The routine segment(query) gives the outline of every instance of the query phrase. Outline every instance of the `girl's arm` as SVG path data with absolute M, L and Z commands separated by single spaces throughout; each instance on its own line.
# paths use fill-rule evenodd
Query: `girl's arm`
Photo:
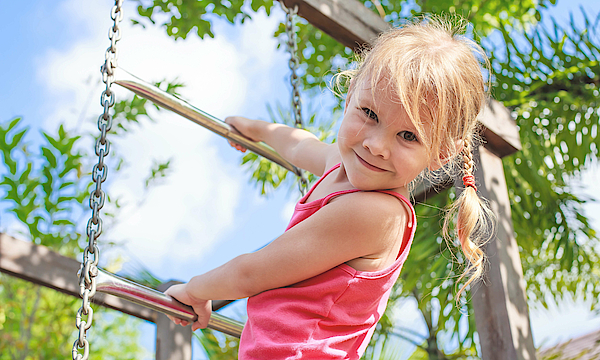
M 291 127 L 286 125 L 257 120 L 253 120 L 242 117 L 235 116 L 226 118 L 225 122 L 232 126 L 240 133 L 251 140 L 264 142 L 270 146 L 285 159 L 297 167 L 304 169 L 318 176 L 322 176 L 326 170 L 328 158 L 337 152 L 337 147 L 321 142 L 318 138 L 308 131 Z M 236 144 L 231 144 L 239 150 L 245 151 L 244 148 Z
M 386 194 L 370 192 L 359 192 L 341 196 L 286 232 L 267 246 L 256 252 L 239 256 L 219 267 L 204 274 L 193 277 L 187 284 L 169 289 L 167 293 L 181 301 L 193 306 L 199 316 L 198 322 L 194 324 L 194 328 L 205 327 L 210 316 L 210 299 L 237 299 L 251 296 L 267 290 L 287 286 L 320 274 L 336 266 L 357 258 L 376 254 L 380 256 L 399 249 L 408 217 L 407 211 L 398 199 Z M 382 264 L 381 269 L 390 265 Z

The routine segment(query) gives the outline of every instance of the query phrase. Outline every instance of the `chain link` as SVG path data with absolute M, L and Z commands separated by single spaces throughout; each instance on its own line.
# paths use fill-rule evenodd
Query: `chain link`
M 118 50 L 116 45 L 121 38 L 121 33 L 119 25 L 123 18 L 122 7 L 123 0 L 115 0 L 115 4 L 111 10 L 111 18 L 114 22 L 108 33 L 111 44 L 105 53 L 105 63 L 101 66 L 102 80 L 106 86 L 101 95 L 100 102 L 104 112 L 98 118 L 98 127 L 100 134 L 95 145 L 95 152 L 99 159 L 92 171 L 92 179 L 96 187 L 90 192 L 89 204 L 92 214 L 87 224 L 86 233 L 89 242 L 83 253 L 83 258 L 79 273 L 80 295 L 83 299 L 83 303 L 76 316 L 76 326 L 78 330 L 78 339 L 73 343 L 72 354 L 72 360 L 87 360 L 89 356 L 89 343 L 86 337 L 87 331 L 93 324 L 93 310 L 90 305 L 90 300 L 96 292 L 96 278 L 98 274 L 99 250 L 97 246 L 97 240 L 102 232 L 102 221 L 100 217 L 100 211 L 104 205 L 106 196 L 101 186 L 107 178 L 108 168 L 105 162 L 105 157 L 110 153 L 110 144 L 106 137 L 112 126 L 112 117 L 109 112 L 115 101 L 115 95 L 111 88 L 114 78 L 114 71 L 117 66 Z M 83 355 L 79 352 L 83 348 Z M 88 317 L 83 320 L 83 316 Z
M 298 187 L 300 192 L 302 196 L 306 195 L 307 190 L 309 185 L 307 175 L 306 177 L 306 172 L 300 169 L 300 174 L 298 177 Z
M 297 74 L 297 70 L 299 65 L 299 59 L 297 55 L 297 38 L 294 26 L 294 18 L 298 12 L 298 5 L 294 5 L 294 8 L 289 8 L 284 5 L 283 1 L 280 1 L 281 6 L 286 14 L 286 18 L 285 29 L 287 37 L 287 47 L 290 54 L 290 59 L 288 64 L 291 72 L 290 81 L 292 88 L 292 106 L 295 123 L 296 128 L 304 129 L 304 125 L 302 120 L 301 107 L 301 99 L 299 87 L 299 82 L 300 80 Z M 300 170 L 300 174 L 298 178 L 298 186 L 302 195 L 305 195 L 308 188 L 308 180 L 304 171 Z

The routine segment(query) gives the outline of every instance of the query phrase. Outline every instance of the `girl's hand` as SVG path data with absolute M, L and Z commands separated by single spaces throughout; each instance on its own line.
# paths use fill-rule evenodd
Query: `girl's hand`
M 227 117 L 224 122 L 230 125 L 232 129 L 232 132 L 243 136 L 251 140 L 256 142 L 261 141 L 253 134 L 252 123 L 255 121 L 243 117 L 237 116 L 233 116 L 231 117 Z M 241 145 L 232 141 L 228 141 L 230 145 L 239 151 L 245 152 L 247 149 Z
M 198 317 L 197 321 L 192 324 L 192 331 L 203 328 L 206 328 L 212 312 L 212 304 L 211 300 L 202 300 L 193 298 L 186 290 L 186 284 L 180 284 L 172 286 L 163 293 L 170 296 L 182 303 L 191 306 Z M 184 326 L 189 325 L 189 322 L 170 316 L 167 317 L 175 323 Z

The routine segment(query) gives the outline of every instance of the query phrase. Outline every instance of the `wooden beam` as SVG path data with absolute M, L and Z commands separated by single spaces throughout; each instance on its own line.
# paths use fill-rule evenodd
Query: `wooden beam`
M 361 3 L 355 0 L 281 0 L 289 9 L 298 6 L 298 14 L 313 25 L 329 35 L 344 45 L 356 51 L 358 51 L 366 45 L 372 44 L 380 33 L 390 28 L 390 25 L 374 13 L 370 11 Z
M 59 254 L 46 247 L 13 238 L 0 232 L 0 271 L 42 286 L 48 287 L 66 294 L 79 297 L 79 285 L 77 273 L 81 264 L 76 260 Z M 157 312 L 107 294 L 96 293 L 92 299 L 94 303 L 152 322 L 156 322 Z

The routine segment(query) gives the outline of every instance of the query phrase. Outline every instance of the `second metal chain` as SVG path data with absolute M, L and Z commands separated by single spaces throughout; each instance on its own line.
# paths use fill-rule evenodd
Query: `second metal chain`
M 109 112 L 115 101 L 115 95 L 111 88 L 114 78 L 114 71 L 117 66 L 118 51 L 116 45 L 121 37 L 119 25 L 123 18 L 122 7 L 123 0 L 116 0 L 111 12 L 111 18 L 114 22 L 109 31 L 110 46 L 105 53 L 105 64 L 101 67 L 102 79 L 106 86 L 105 90 L 102 92 L 100 101 L 104 112 L 98 117 L 98 127 L 100 134 L 95 145 L 95 152 L 98 157 L 98 162 L 94 166 L 92 172 L 92 180 L 96 185 L 90 194 L 89 203 L 92 214 L 87 224 L 86 231 L 88 239 L 88 244 L 84 250 L 79 277 L 80 295 L 83 299 L 83 303 L 76 316 L 76 326 L 79 331 L 78 339 L 73 343 L 72 354 L 72 360 L 87 360 L 89 356 L 89 343 L 86 338 L 87 330 L 91 327 L 93 320 L 93 310 L 90 305 L 90 300 L 96 292 L 96 278 L 98 274 L 99 250 L 97 246 L 97 240 L 102 232 L 102 221 L 100 217 L 100 211 L 104 205 L 106 196 L 102 188 L 102 183 L 107 179 L 108 167 L 105 163 L 105 157 L 110 153 L 110 143 L 106 137 L 112 126 L 112 117 Z M 80 349 L 83 349 L 83 354 L 79 353 Z
M 299 65 L 299 60 L 297 54 L 297 38 L 294 26 L 294 18 L 298 12 L 298 7 L 296 4 L 293 9 L 287 8 L 281 0 L 280 2 L 281 6 L 286 14 L 286 20 L 285 29 L 287 37 L 287 47 L 290 54 L 289 66 L 291 73 L 290 78 L 290 82 L 292 86 L 292 109 L 296 128 L 304 129 L 304 125 L 302 120 L 301 107 L 301 99 L 299 85 L 300 80 L 297 74 L 297 70 Z M 304 195 L 308 188 L 308 181 L 305 172 L 301 170 L 299 178 L 299 189 L 302 195 Z
M 293 9 L 288 8 L 281 2 L 280 2 L 283 9 L 286 13 L 286 20 L 285 29 L 287 37 L 287 47 L 290 54 L 289 67 L 291 72 L 290 81 L 292 88 L 292 105 L 294 113 L 295 126 L 298 128 L 304 128 L 301 113 L 301 100 L 299 86 L 299 78 L 297 74 L 297 70 L 299 65 L 299 60 L 297 54 L 297 44 L 296 33 L 294 27 L 294 18 L 297 14 L 298 10 L 298 6 L 296 4 Z

